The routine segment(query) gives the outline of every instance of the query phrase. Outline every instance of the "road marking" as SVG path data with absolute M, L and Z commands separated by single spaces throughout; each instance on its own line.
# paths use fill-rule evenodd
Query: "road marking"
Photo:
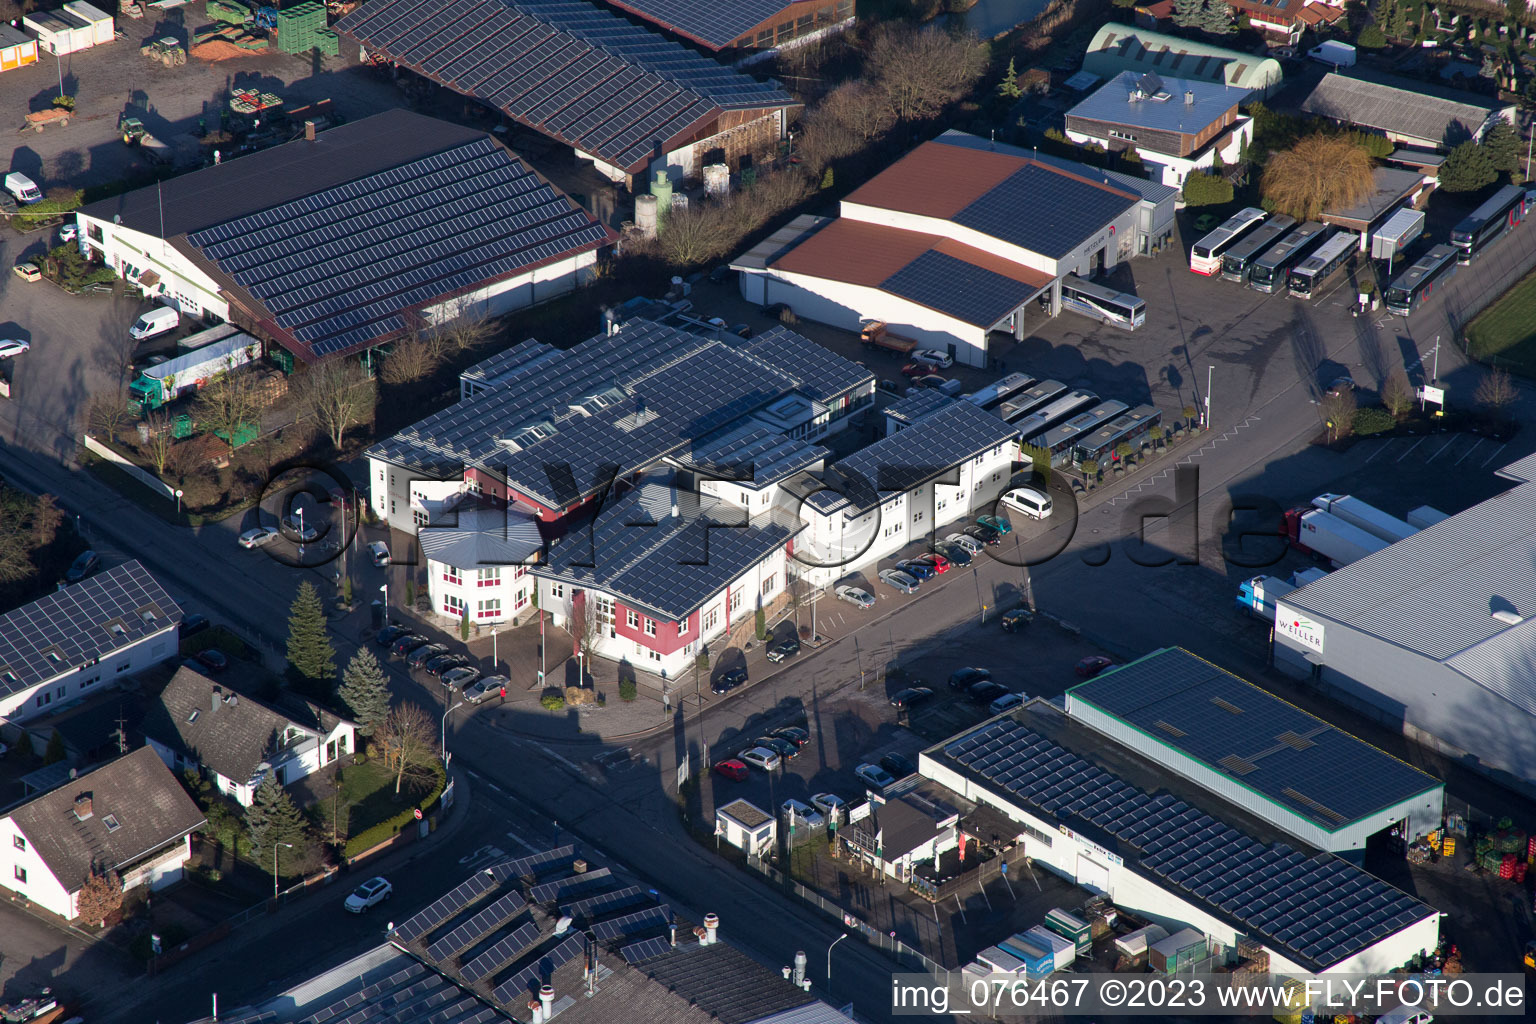
M 508 838 L 518 844 L 531 853 L 537 853 L 541 850 L 523 839 L 514 832 L 508 831 L 506 834 Z
M 1494 459 L 1507 447 L 1507 443 L 1498 446 L 1489 457 L 1480 464 L 1479 468 L 1485 467 L 1490 462 Z
M 1425 462 L 1430 462 L 1437 458 L 1442 454 L 1453 444 L 1460 438 L 1456 437 L 1453 437 L 1433 455 L 1428 458 Z
M 579 774 L 582 773 L 582 767 L 565 758 L 552 750 L 548 747 L 542 744 L 534 743 L 535 746 L 549 756 L 560 762 Z
M 1155 474 L 1129 488 L 1121 494 L 1107 501 L 1101 508 L 1106 515 L 1112 507 L 1123 501 L 1128 499 L 1169 476 L 1177 466 L 1190 464 L 1192 460 L 1215 448 L 1218 444 L 1234 437 L 1241 430 L 1260 420 L 1259 416 L 1253 415 L 1216 437 L 1203 444 L 1200 448 L 1178 460 L 1174 467 L 1166 467 Z
M 1366 459 L 1364 464 L 1368 464 L 1385 451 L 1392 446 L 1393 439 L 1388 439 L 1385 443 L 1381 445 Z
M 1481 438 L 1459 458 L 1456 460 L 1455 465 L 1458 465 L 1475 451 L 1484 442 Z
M 1422 443 L 1426 439 L 1422 437 L 1412 445 L 1399 456 L 1395 461 L 1400 462 L 1405 458 Z

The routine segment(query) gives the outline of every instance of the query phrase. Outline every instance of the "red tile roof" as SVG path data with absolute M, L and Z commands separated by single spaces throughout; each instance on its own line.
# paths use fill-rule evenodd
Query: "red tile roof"
M 1037 288 L 1044 287 L 1053 280 L 1050 275 L 942 236 L 903 230 L 844 218 L 833 222 L 772 263 L 773 269 L 875 288 L 930 249 Z
M 1029 162 L 1010 154 L 975 150 L 928 141 L 846 197 L 848 202 L 948 220 Z

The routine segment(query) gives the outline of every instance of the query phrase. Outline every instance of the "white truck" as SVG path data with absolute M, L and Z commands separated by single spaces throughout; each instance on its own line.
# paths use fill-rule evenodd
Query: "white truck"
M 1287 515 L 1288 527 L 1292 527 L 1291 539 L 1302 548 L 1328 560 L 1337 568 L 1342 568 L 1388 546 L 1389 542 L 1326 511 L 1314 509 L 1295 509 Z
M 24 174 L 19 172 L 8 172 L 5 178 L 5 189 L 18 203 L 29 204 L 40 202 L 44 197 L 41 191 L 34 181 Z
M 1312 505 L 1380 538 L 1390 544 L 1403 540 L 1418 532 L 1418 528 L 1359 499 L 1348 495 L 1326 493 L 1313 498 Z
M 1327 40 L 1311 50 L 1307 56 L 1324 64 L 1339 67 L 1345 67 L 1354 66 L 1357 61 L 1357 49 L 1352 45 L 1335 40 Z
M 237 332 L 222 340 L 207 344 L 175 358 L 144 369 L 129 386 L 130 402 L 141 412 L 160 407 L 182 394 L 198 389 L 218 373 L 229 371 L 253 361 L 261 351 L 260 342 L 248 335 Z

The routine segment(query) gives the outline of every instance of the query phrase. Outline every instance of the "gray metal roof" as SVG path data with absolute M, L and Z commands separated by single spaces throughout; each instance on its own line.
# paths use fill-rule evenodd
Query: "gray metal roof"
M 795 0 L 606 0 L 610 5 L 629 12 L 713 49 L 722 49 L 761 23 L 773 20 L 790 6 Z
M 1018 438 L 1019 431 L 991 413 L 980 410 L 968 402 L 955 402 L 905 429 L 884 438 L 837 462 L 824 476 L 833 489 L 814 491 L 805 503 L 825 515 L 844 508 L 846 515 L 858 515 L 873 508 L 892 494 L 902 493 L 934 478 L 986 450 Z
M 794 439 L 749 423 L 702 441 L 690 452 L 676 456 L 679 463 L 702 474 L 733 481 L 756 491 L 771 485 L 826 459 L 831 453 L 828 449 L 799 439 Z
M 1441 781 L 1183 649 L 1167 647 L 1068 690 L 1068 712 L 1072 715 L 1074 702 L 1082 701 L 1134 727 L 1154 742 L 1167 746 L 1331 832 L 1444 785 Z
M 182 611 L 138 561 L 133 560 L 98 574 L 0 616 L 0 695 L 17 694 L 66 672 L 73 671 L 160 632 L 174 628 L 182 619 Z M 165 656 L 175 655 L 174 639 Z
M 1348 222 L 1352 224 L 1367 225 L 1388 214 L 1413 192 L 1422 186 L 1424 176 L 1417 171 L 1387 166 L 1379 166 L 1373 169 L 1373 189 L 1358 204 L 1343 210 L 1326 210 L 1321 219 L 1325 222 Z
M 1336 856 L 1321 853 L 1309 856 L 1281 843 L 1265 844 L 1166 793 L 1153 797 L 1008 717 L 980 727 L 943 747 L 945 756 L 998 790 L 1001 795 L 1071 827 L 1088 826 L 1090 834 L 1160 884 L 1212 908 L 1296 963 L 1321 971 L 1345 960 L 1437 911 Z
M 1157 204 L 1178 194 L 1177 188 L 1116 171 L 1107 170 L 1032 150 L 993 141 L 949 128 L 934 141 L 963 148 L 1002 152 L 1047 164 L 1080 176 L 1137 194 L 1146 202 Z
M 880 284 L 881 289 L 951 316 L 964 323 L 989 328 L 1046 289 L 1018 280 L 930 248 Z
M 1226 82 L 1245 91 L 1267 89 L 1281 82 L 1282 70 L 1278 61 L 1196 41 L 1183 36 L 1170 35 L 1117 23 L 1109 23 L 1100 27 L 1088 45 L 1083 62 L 1084 70 L 1107 76 L 1130 70 L 1153 71 L 1159 74 Z
M 1285 605 L 1347 626 L 1446 665 L 1529 715 L 1536 715 L 1536 484 L 1524 484 L 1374 553 L 1284 597 Z M 1512 611 L 1524 620 L 1514 624 L 1493 617 L 1495 611 Z
M 743 509 L 652 478 L 603 510 L 592 524 L 570 534 L 551 550 L 547 564 L 532 569 L 533 574 L 613 594 L 620 602 L 649 612 L 664 623 L 680 621 L 803 529 L 805 524 L 774 511 L 749 518 Z
M 612 13 L 577 0 L 375 0 L 338 21 L 335 30 L 448 87 L 497 107 L 515 120 L 633 174 L 646 166 L 656 145 L 685 140 L 710 126 L 722 111 L 792 106 L 791 97 L 776 85 L 755 80 Z
M 793 393 L 825 403 L 873 383 L 871 372 L 780 326 L 751 339 L 717 339 L 642 320 L 631 320 L 614 334 L 598 336 L 564 351 L 527 341 L 464 374 L 493 390 L 464 399 L 369 448 L 369 454 L 401 466 L 441 475 L 456 474 L 463 465 L 479 466 L 503 477 L 519 492 L 550 507 L 563 507 L 604 489 L 614 469 L 626 474 L 641 470 Z
M 444 517 L 448 522 L 418 529 L 417 538 L 426 559 L 462 568 L 482 566 L 516 566 L 535 562 L 544 543 L 536 522 L 531 516 L 512 508 L 472 506 L 457 508 Z
M 1368 79 L 1359 75 L 1333 72 L 1325 75 L 1300 106 L 1303 112 L 1421 140 L 1435 146 L 1448 148 L 1476 136 L 1491 114 L 1508 105 L 1475 94 L 1436 87 L 1428 83 L 1377 76 Z
M 1067 116 L 1150 130 L 1179 132 L 1190 135 L 1197 135 L 1220 120 L 1248 95 L 1248 90 L 1208 80 L 1164 77 L 1148 72 L 1125 71 L 1114 77 L 1067 112 Z M 1193 102 L 1188 102 L 1188 94 L 1193 94 Z
M 458 146 L 191 233 L 187 242 L 264 307 L 288 347 L 310 359 L 350 351 L 406 330 L 405 312 L 439 298 L 601 247 L 614 237 L 611 232 L 499 144 L 482 134 Z M 387 132 L 396 121 L 420 122 L 426 119 L 406 111 L 392 111 L 366 120 Z

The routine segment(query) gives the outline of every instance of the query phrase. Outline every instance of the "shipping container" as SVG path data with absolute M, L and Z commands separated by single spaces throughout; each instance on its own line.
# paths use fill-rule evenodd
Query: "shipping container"
M 1285 514 L 1285 532 L 1287 537 L 1300 548 L 1326 558 L 1338 569 L 1388 546 L 1388 542 L 1325 511 L 1309 507 L 1300 507 L 1289 511 Z
M 1092 944 L 1091 926 L 1087 922 L 1063 909 L 1051 910 L 1045 917 L 1044 926 L 1053 932 L 1073 941 L 1079 954 L 1086 954 L 1091 950 Z
M 1187 928 L 1165 938 L 1150 946 L 1148 954 L 1148 964 L 1153 970 L 1167 974 L 1188 969 L 1206 958 L 1207 950 L 1205 935 L 1195 929 Z
M 1032 980 L 1048 977 L 1055 969 L 1055 958 L 1052 948 L 1029 937 L 1024 933 L 1019 933 L 1001 941 L 998 945 L 1001 949 L 1021 962 L 1023 975 Z
M 0 23 L 0 72 L 11 70 L 36 63 L 38 59 L 38 41 L 8 24 Z
M 90 25 L 65 10 L 47 12 L 36 12 L 25 15 L 22 20 L 23 26 L 32 30 L 37 35 L 40 48 L 44 51 L 56 55 L 64 55 L 88 48 L 95 44 L 93 30 Z
M 76 16 L 91 27 L 93 46 L 112 42 L 115 38 L 115 31 L 113 17 L 83 0 L 74 0 L 63 5 L 62 9 Z
M 1022 938 L 1034 944 L 1048 946 L 1052 956 L 1054 969 L 1059 970 L 1068 967 L 1075 961 L 1077 954 L 1076 943 L 1071 939 L 1058 934 L 1042 926 L 1036 926 L 1022 933 Z
M 1393 214 L 1380 229 L 1375 232 L 1371 239 L 1371 255 L 1373 259 L 1392 259 L 1406 250 L 1422 233 L 1425 222 L 1425 212 L 1405 207 Z
M 1024 961 L 1011 953 L 1005 951 L 998 946 L 993 946 L 978 952 L 977 957 L 978 961 L 989 968 L 995 973 L 1010 974 L 1025 974 L 1026 966 Z
M 1417 528 L 1353 496 L 1326 493 L 1313 498 L 1313 506 L 1334 515 L 1347 522 L 1390 543 L 1400 541 L 1418 532 Z
M 1146 956 L 1151 945 L 1167 937 L 1168 931 L 1160 925 L 1151 924 L 1115 939 L 1115 947 L 1123 956 L 1134 959 Z

